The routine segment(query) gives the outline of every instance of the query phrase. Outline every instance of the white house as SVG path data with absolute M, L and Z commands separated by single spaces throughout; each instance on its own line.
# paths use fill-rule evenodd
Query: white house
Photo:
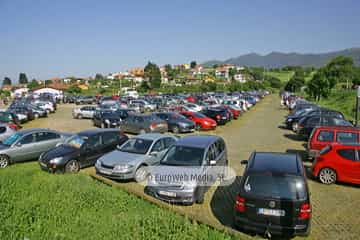
M 63 97 L 63 91 L 52 88 L 42 88 L 38 89 L 32 92 L 36 95 L 39 95 L 47 93 L 48 94 L 50 94 L 56 97 L 61 98 Z
M 247 81 L 247 80 L 245 76 L 246 75 L 240 74 L 242 73 L 238 73 L 234 75 L 234 80 L 235 80 L 241 83 L 246 83 Z

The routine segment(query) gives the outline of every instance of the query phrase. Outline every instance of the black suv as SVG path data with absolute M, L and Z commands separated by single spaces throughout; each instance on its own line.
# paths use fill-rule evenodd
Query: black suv
M 118 145 L 122 145 L 129 138 L 119 130 L 111 129 L 93 129 L 91 130 L 86 130 L 74 135 L 68 139 L 62 144 L 40 155 L 39 160 L 40 167 L 46 171 L 53 172 L 78 172 L 82 168 L 94 165 L 98 158 L 105 154 L 114 150 Z
M 119 113 L 111 111 L 106 111 L 96 110 L 93 117 L 93 125 L 97 127 L 104 128 L 114 128 L 119 127 L 122 120 L 120 116 L 119 117 Z
M 223 125 L 227 123 L 227 122 L 231 120 L 231 116 L 229 112 L 225 109 L 210 108 L 202 111 L 203 114 L 208 117 L 216 121 L 218 125 Z
M 235 225 L 238 229 L 253 231 L 271 237 L 271 235 L 279 235 L 288 237 L 297 236 L 307 236 L 310 232 L 311 209 L 309 192 L 305 172 L 301 159 L 298 154 L 282 153 L 253 152 L 249 159 L 241 162 L 243 164 L 247 164 L 245 171 L 240 183 L 240 189 L 236 198 L 234 218 Z

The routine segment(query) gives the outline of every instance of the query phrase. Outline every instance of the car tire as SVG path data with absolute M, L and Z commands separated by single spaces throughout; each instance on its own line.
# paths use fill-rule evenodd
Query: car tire
M 82 119 L 83 118 L 82 114 L 78 114 L 77 117 L 78 119 Z
M 172 131 L 174 134 L 178 134 L 180 131 L 180 130 L 178 126 L 174 126 L 172 127 Z
M 198 123 L 195 125 L 195 129 L 198 131 L 201 130 L 202 127 L 200 123 Z
M 148 173 L 145 168 L 147 166 L 143 165 L 141 166 L 136 170 L 135 175 L 135 181 L 139 183 L 144 182 L 146 180 Z
M 146 131 L 143 129 L 142 128 L 139 132 L 139 134 L 146 134 Z
M 333 169 L 329 168 L 325 168 L 321 169 L 318 175 L 318 178 L 321 183 L 329 185 L 335 183 L 337 179 L 337 175 L 335 171 Z
M 4 155 L 0 155 L 0 168 L 5 168 L 10 165 L 10 160 L 8 156 Z
M 39 117 L 39 113 L 35 113 L 34 115 L 34 119 L 38 119 Z
M 65 172 L 68 173 L 76 173 L 80 170 L 80 166 L 77 160 L 70 160 L 65 166 Z
M 204 187 L 201 187 L 201 186 L 197 188 L 195 194 L 195 202 L 198 204 L 202 204 L 204 201 L 205 194 Z

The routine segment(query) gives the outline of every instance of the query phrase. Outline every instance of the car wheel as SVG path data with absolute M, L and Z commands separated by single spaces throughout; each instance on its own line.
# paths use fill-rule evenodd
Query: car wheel
M 82 114 L 78 114 L 77 117 L 78 119 L 82 119 L 83 118 Z
M 74 160 L 70 160 L 66 165 L 65 168 L 65 172 L 70 173 L 77 173 L 80 169 L 80 167 L 78 161 Z
M 335 171 L 329 168 L 323 168 L 319 173 L 318 177 L 319 177 L 320 182 L 329 185 L 335 183 L 337 179 L 337 175 Z
M 148 173 L 145 166 L 143 166 L 145 165 L 141 166 L 136 170 L 135 175 L 135 181 L 139 183 L 145 181 L 148 175 Z
M 139 134 L 146 134 L 146 131 L 143 129 L 142 128 L 139 132 Z
M 198 123 L 195 125 L 195 128 L 197 131 L 201 130 L 201 125 L 202 124 Z
M 179 127 L 178 126 L 175 126 L 172 128 L 172 132 L 176 134 L 179 133 Z
M 292 129 L 295 133 L 297 131 L 298 127 L 298 123 L 297 122 L 293 122 L 292 125 Z
M 205 194 L 204 189 L 204 187 L 199 187 L 196 189 L 195 196 L 196 200 L 194 201 L 198 204 L 202 204 L 204 201 Z
M 35 113 L 34 116 L 35 119 L 39 118 L 39 114 L 37 113 Z
M 5 168 L 10 164 L 9 157 L 5 155 L 1 155 L 0 158 L 0 168 Z

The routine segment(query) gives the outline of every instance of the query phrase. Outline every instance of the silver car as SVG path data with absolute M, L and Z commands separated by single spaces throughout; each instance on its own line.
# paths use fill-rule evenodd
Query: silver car
M 86 118 L 92 119 L 96 110 L 96 107 L 92 106 L 84 106 L 80 108 L 74 108 L 72 112 L 73 118 L 79 119 Z
M 178 138 L 172 135 L 156 134 L 142 134 L 130 139 L 117 149 L 109 153 L 98 159 L 95 165 L 96 171 L 99 175 L 114 179 L 134 179 L 137 181 L 143 180 L 146 176 L 145 167 L 158 164 L 160 160 L 164 155 L 169 147 L 175 143 Z
M 26 161 L 38 159 L 41 154 L 46 151 L 54 147 L 58 144 L 64 142 L 67 138 L 71 136 L 70 134 L 61 133 L 53 130 L 47 129 L 28 129 L 17 132 L 4 140 L 0 145 L 0 168 L 4 168 L 13 163 Z

